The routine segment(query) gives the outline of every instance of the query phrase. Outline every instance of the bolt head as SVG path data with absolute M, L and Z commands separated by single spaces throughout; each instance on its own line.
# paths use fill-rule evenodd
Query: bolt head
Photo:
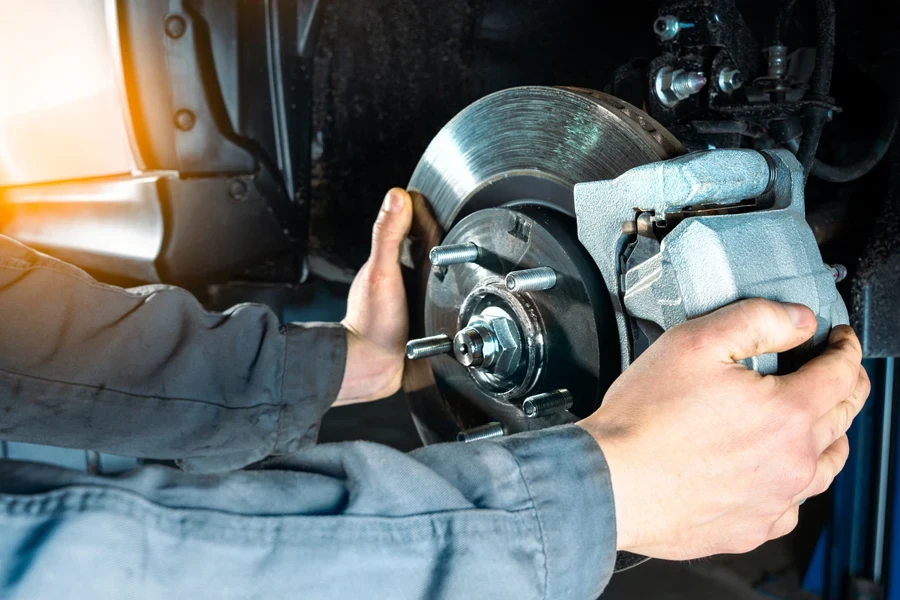
M 176 128 L 182 131 L 188 131 L 192 129 L 196 122 L 196 117 L 190 110 L 183 109 L 176 111 L 174 121 Z
M 187 27 L 185 20 L 181 16 L 175 15 L 170 15 L 165 21 L 165 32 L 167 36 L 173 39 L 177 39 L 183 36 L 186 31 Z
M 723 93 L 730 94 L 740 88 L 743 84 L 743 80 L 740 73 L 737 69 L 724 69 L 719 72 L 718 79 L 718 87 Z
M 680 30 L 679 20 L 675 16 L 669 15 L 661 16 L 655 20 L 653 27 L 655 34 L 663 41 L 669 41 L 675 38 L 678 34 Z
M 245 199 L 248 191 L 247 184 L 243 181 L 239 179 L 234 179 L 229 183 L 228 190 L 229 196 L 234 200 L 239 202 Z
M 657 74 L 655 81 L 655 89 L 657 97 L 664 106 L 673 107 L 681 100 L 674 90 L 674 80 L 680 74 L 685 73 L 684 69 L 674 69 L 671 67 L 663 67 Z
M 519 366 L 522 356 L 522 342 L 518 327 L 512 317 L 501 308 L 497 307 L 489 307 L 484 310 L 479 318 L 493 331 L 497 344 L 496 356 L 490 370 L 499 375 L 513 374 Z

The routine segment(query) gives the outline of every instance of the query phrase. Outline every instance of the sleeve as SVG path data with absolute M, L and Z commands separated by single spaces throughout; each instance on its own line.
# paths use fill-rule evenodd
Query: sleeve
M 127 290 L 98 283 L 84 272 L 0 235 L 0 406 L 0 439 L 88 449 L 135 457 L 179 459 L 186 470 L 223 471 L 242 467 L 272 454 L 292 452 L 316 438 L 319 420 L 338 395 L 346 356 L 346 333 L 339 324 L 281 325 L 273 312 L 260 305 L 239 305 L 224 313 L 208 313 L 188 292 L 168 286 L 150 286 Z
M 407 455 L 382 446 L 362 442 L 325 445 L 305 450 L 272 470 L 243 471 L 224 475 L 194 475 L 162 467 L 146 467 L 117 478 L 102 478 L 42 465 L 7 462 L 0 466 L 0 596 L 89 598 L 93 600 L 127 597 L 214 599 L 313 597 L 325 600 L 350 598 L 433 599 L 505 598 L 595 600 L 611 576 L 615 559 L 615 514 L 609 473 L 602 452 L 591 436 L 577 425 L 568 425 L 498 440 L 430 446 Z

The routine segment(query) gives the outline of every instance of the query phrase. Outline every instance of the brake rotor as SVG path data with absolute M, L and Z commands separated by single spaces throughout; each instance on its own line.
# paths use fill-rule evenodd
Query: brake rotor
M 444 334 L 458 346 L 457 334 L 483 315 L 501 314 L 513 338 L 517 338 L 515 364 L 501 373 L 473 365 L 457 346 L 452 353 L 409 362 L 404 383 L 416 427 L 425 444 L 455 440 L 461 431 L 486 425 L 506 434 L 571 422 L 596 410 L 610 382 L 619 374 L 618 336 L 609 298 L 598 269 L 576 238 L 573 188 L 577 183 L 614 178 L 632 168 L 685 153 L 683 146 L 657 122 L 638 109 L 607 94 L 574 88 L 524 87 L 497 92 L 467 107 L 442 129 L 427 148 L 407 187 L 423 197 L 437 228 L 414 255 L 420 280 L 410 292 L 412 338 Z M 534 419 L 523 414 L 523 399 L 561 388 L 570 391 L 574 400 L 570 409 Z M 511 271 L 549 266 L 558 276 L 551 289 L 514 293 L 507 288 L 504 280 Z M 427 247 L 437 244 L 474 244 L 480 249 L 477 260 L 433 268 L 428 260 Z M 641 559 L 620 555 L 617 568 L 628 567 Z

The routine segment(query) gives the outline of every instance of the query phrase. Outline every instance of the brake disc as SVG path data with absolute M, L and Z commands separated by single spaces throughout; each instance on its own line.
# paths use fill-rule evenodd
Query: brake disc
M 685 150 L 661 125 L 636 108 L 601 92 L 569 88 L 525 87 L 501 91 L 472 104 L 447 124 L 432 141 L 412 176 L 408 189 L 419 192 L 426 200 L 442 232 L 449 232 L 442 244 L 475 243 L 484 255 L 477 261 L 433 268 L 423 257 L 417 267 L 423 274 L 418 316 L 414 314 L 412 329 L 416 336 L 446 335 L 451 338 L 488 307 L 509 318 L 510 329 L 519 339 L 517 359 L 524 365 L 519 372 L 504 373 L 461 363 L 452 353 L 436 356 L 416 367 L 429 371 L 412 390 L 407 385 L 414 421 L 425 444 L 456 439 L 460 432 L 489 423 L 500 423 L 505 433 L 542 428 L 589 414 L 597 407 L 607 385 L 619 373 L 617 329 L 599 271 L 579 243 L 575 229 L 573 188 L 576 183 L 613 178 L 636 166 L 676 156 Z M 563 388 L 573 393 L 571 413 L 558 412 L 536 420 L 525 416 L 521 407 L 526 397 Z M 510 293 L 504 284 L 508 273 L 535 267 L 551 267 L 559 277 L 554 289 L 521 293 Z M 494 357 L 508 363 L 509 355 Z

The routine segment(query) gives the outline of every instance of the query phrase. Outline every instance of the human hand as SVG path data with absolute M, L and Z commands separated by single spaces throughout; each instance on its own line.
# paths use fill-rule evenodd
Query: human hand
M 347 356 L 344 378 L 335 405 L 349 404 L 380 399 L 395 393 L 400 387 L 405 357 L 405 346 L 408 336 L 408 318 L 406 294 L 402 278 L 400 262 L 401 244 L 406 237 L 412 221 L 412 204 L 409 194 L 402 189 L 394 188 L 388 192 L 374 226 L 370 257 L 354 279 L 349 293 L 347 313 L 342 323 L 347 332 Z
M 832 331 L 826 351 L 790 375 L 765 377 L 735 361 L 765 353 L 786 351 L 809 339 L 816 329 L 816 317 L 807 307 L 749 299 L 680 325 L 667 332 L 629 367 L 609 389 L 600 409 L 579 423 L 598 441 L 610 469 L 617 521 L 617 548 L 657 558 L 684 560 L 720 553 L 743 553 L 794 530 L 801 501 L 825 491 L 846 462 L 849 450 L 846 432 L 868 396 L 870 384 L 861 365 L 861 345 L 850 327 L 840 326 Z

